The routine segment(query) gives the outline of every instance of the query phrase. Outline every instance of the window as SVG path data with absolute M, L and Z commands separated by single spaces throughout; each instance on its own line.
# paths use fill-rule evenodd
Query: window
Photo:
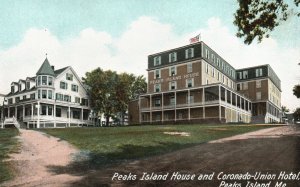
M 256 82 L 256 88 L 261 88 L 261 82 L 262 81 L 258 80 Z
M 186 49 L 185 52 L 185 58 L 187 59 L 195 57 L 194 56 L 194 48 L 188 48 L 190 49 Z
M 243 71 L 243 79 L 247 79 L 248 77 L 248 71 Z
M 169 76 L 173 76 L 176 75 L 177 72 L 175 71 L 177 70 L 176 67 L 177 66 L 172 66 L 171 68 L 170 66 L 169 72 Z
M 19 92 L 23 90 L 21 89 L 22 87 L 20 83 L 18 86 L 18 90 Z
M 71 96 L 67 95 L 64 95 L 64 101 L 69 102 L 71 102 Z
M 35 98 L 35 94 L 33 93 L 34 94 L 30 94 L 30 99 L 34 100 Z
M 73 119 L 80 119 L 80 111 L 78 110 L 74 110 L 72 111 L 73 115 Z
M 61 108 L 56 107 L 56 117 L 61 117 Z
M 48 99 L 52 99 L 53 94 L 52 90 L 48 90 Z
M 206 84 L 208 85 L 209 84 L 209 80 L 207 78 L 206 80 Z
M 221 59 L 217 58 L 217 66 L 220 67 L 220 60 Z
M 211 54 L 213 64 L 214 62 L 215 64 L 215 58 L 214 54 Z
M 209 64 L 205 63 L 206 67 L 206 71 L 207 75 L 209 70 L 208 69 L 208 65 Z
M 176 97 L 172 96 L 170 98 L 170 105 L 175 105 L 175 98 Z
M 80 98 L 79 97 L 75 97 L 75 103 L 79 103 L 80 105 Z
M 23 98 L 23 100 L 26 100 L 26 95 L 24 95 Z
M 221 65 L 221 69 L 224 70 L 224 62 L 222 60 Z
M 193 87 L 194 81 L 193 77 L 192 79 L 186 79 L 186 87 L 188 88 Z
M 217 78 L 219 82 L 220 80 L 220 72 L 217 72 Z
M 190 95 L 187 95 L 187 103 L 194 103 L 194 96 L 192 95 L 188 96 Z
M 48 115 L 51 116 L 52 116 L 52 110 L 53 110 L 52 106 L 48 106 Z
M 42 85 L 41 84 L 41 76 L 38 76 L 38 86 Z
M 158 69 L 154 71 L 154 79 L 158 79 L 161 78 L 161 71 L 162 70 Z
M 241 89 L 241 85 L 239 84 L 237 84 L 237 91 L 240 91 Z
M 248 82 L 244 82 L 243 85 L 243 89 L 246 90 L 248 89 Z
M 256 92 L 256 98 L 257 100 L 261 100 L 261 92 Z
M 175 52 L 171 53 L 169 55 L 169 62 L 173 62 L 177 61 L 177 53 Z
M 42 98 L 41 97 L 41 90 L 38 90 L 38 99 Z
M 66 89 L 67 91 L 68 87 L 68 84 L 62 81 L 60 83 L 60 88 L 62 89 Z
M 42 98 L 45 99 L 47 98 L 47 90 L 42 90 Z
M 238 79 L 242 79 L 242 72 L 238 72 Z
M 58 93 L 56 93 L 56 100 L 63 101 L 63 95 Z
M 76 85 L 72 84 L 72 91 L 77 92 L 78 92 L 78 85 Z
M 193 68 L 193 64 L 192 63 L 188 63 L 187 66 L 187 73 L 191 73 L 193 71 L 192 66 Z
M 154 62 L 154 66 L 157 66 L 161 64 L 161 56 L 156 56 L 155 58 L 154 56 L 153 62 L 154 60 L 153 64 Z
M 81 105 L 88 106 L 88 99 L 86 99 L 82 98 L 81 101 Z
M 51 86 L 53 85 L 53 77 L 49 77 L 49 80 L 48 85 Z
M 212 66 L 212 76 L 215 77 L 215 70 Z
M 42 76 L 42 85 L 47 85 L 47 76 Z
M 174 82 L 169 82 L 169 90 L 175 90 L 176 88 L 176 81 L 172 81 Z
M 8 104 L 12 104 L 13 99 L 11 98 L 9 99 L 8 100 Z
M 68 73 L 66 73 L 66 80 L 73 81 L 73 75 Z
M 46 105 L 42 105 L 41 108 L 41 115 L 47 115 L 47 106 Z
M 160 107 L 161 106 L 161 102 L 160 98 L 156 98 L 155 101 L 154 105 L 155 103 L 155 107 Z
M 256 68 L 256 77 L 262 76 L 262 68 L 258 68 L 257 70 Z
M 15 87 L 13 86 L 11 86 L 11 93 L 14 93 L 15 91 Z
M 207 49 L 205 50 L 206 54 L 205 55 L 208 60 L 209 58 L 209 50 Z
M 26 83 L 26 90 L 29 90 L 30 88 L 30 82 L 28 80 Z
M 225 77 L 222 73 L 222 82 L 224 85 L 225 81 Z
M 160 92 L 161 88 L 161 84 L 155 84 L 154 87 L 154 91 L 156 92 Z

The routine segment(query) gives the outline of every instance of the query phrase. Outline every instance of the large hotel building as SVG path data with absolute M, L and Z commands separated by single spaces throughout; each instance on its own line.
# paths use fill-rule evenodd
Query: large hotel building
M 281 104 L 281 89 L 280 80 L 269 65 L 264 65 L 240 69 L 236 69 L 227 62 L 219 55 L 207 45 L 203 41 L 196 43 L 150 55 L 148 57 L 148 90 L 146 94 L 140 95 L 139 99 L 129 103 L 129 124 L 188 123 L 232 123 L 236 122 L 253 123 L 274 123 L 280 122 Z

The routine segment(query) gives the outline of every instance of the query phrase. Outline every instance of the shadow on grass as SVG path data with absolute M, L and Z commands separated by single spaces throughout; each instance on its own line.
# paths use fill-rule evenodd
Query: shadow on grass
M 194 144 L 188 143 L 190 144 L 168 143 L 160 143 L 160 145 L 154 146 L 147 146 L 131 145 L 127 144 L 120 147 L 120 151 L 116 152 L 104 153 L 91 153 L 83 151 L 80 152 L 75 155 L 73 161 L 69 165 L 65 166 L 48 166 L 48 169 L 52 172 L 56 174 L 69 174 L 79 176 L 83 175 L 90 171 L 96 170 L 100 170 L 115 166 L 119 164 L 142 159 L 152 156 L 165 154 L 173 151 L 191 147 L 195 145 L 199 145 L 200 144 Z

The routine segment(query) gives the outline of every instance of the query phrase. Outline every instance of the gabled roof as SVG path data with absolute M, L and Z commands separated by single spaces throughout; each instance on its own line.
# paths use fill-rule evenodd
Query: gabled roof
M 37 75 L 48 75 L 55 76 L 55 74 L 51 66 L 50 65 L 50 64 L 47 58 L 46 58 L 43 63 L 42 65 L 36 74 Z
M 62 68 L 54 71 L 55 75 L 55 77 L 56 77 L 68 68 L 69 66 Z
M 11 92 L 6 95 L 6 97 L 7 97 L 11 96 L 25 93 L 30 92 L 36 90 L 36 87 L 35 86 L 33 87 L 32 88 L 28 90 L 29 89 L 25 89 L 21 91 L 18 91 L 14 93 Z

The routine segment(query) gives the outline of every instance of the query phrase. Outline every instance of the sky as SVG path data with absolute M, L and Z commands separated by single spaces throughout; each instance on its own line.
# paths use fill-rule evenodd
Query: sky
M 201 39 L 219 54 L 235 68 L 241 68 L 263 64 L 270 64 L 281 80 L 282 90 L 282 105 L 287 106 L 291 111 L 300 106 L 300 100 L 293 96 L 292 91 L 293 86 L 300 83 L 300 36 L 300 18 L 293 17 L 282 23 L 271 33 L 271 37 L 260 43 L 255 41 L 250 45 L 245 45 L 242 39 L 235 36 L 237 29 L 233 24 L 234 14 L 238 6 L 237 1 L 227 0 L 210 1 L 198 0 L 158 0 L 154 1 L 140 0 L 57 0 L 12 0 L 8 1 L 0 0 L 0 93 L 9 93 L 10 83 L 30 76 L 34 76 L 44 60 L 47 52 L 48 61 L 57 69 L 67 66 L 72 66 L 79 76 L 83 77 L 85 73 L 99 67 L 105 70 L 110 69 L 119 72 L 125 72 L 147 76 L 147 56 L 153 53 L 189 44 L 189 39 L 201 33 Z

